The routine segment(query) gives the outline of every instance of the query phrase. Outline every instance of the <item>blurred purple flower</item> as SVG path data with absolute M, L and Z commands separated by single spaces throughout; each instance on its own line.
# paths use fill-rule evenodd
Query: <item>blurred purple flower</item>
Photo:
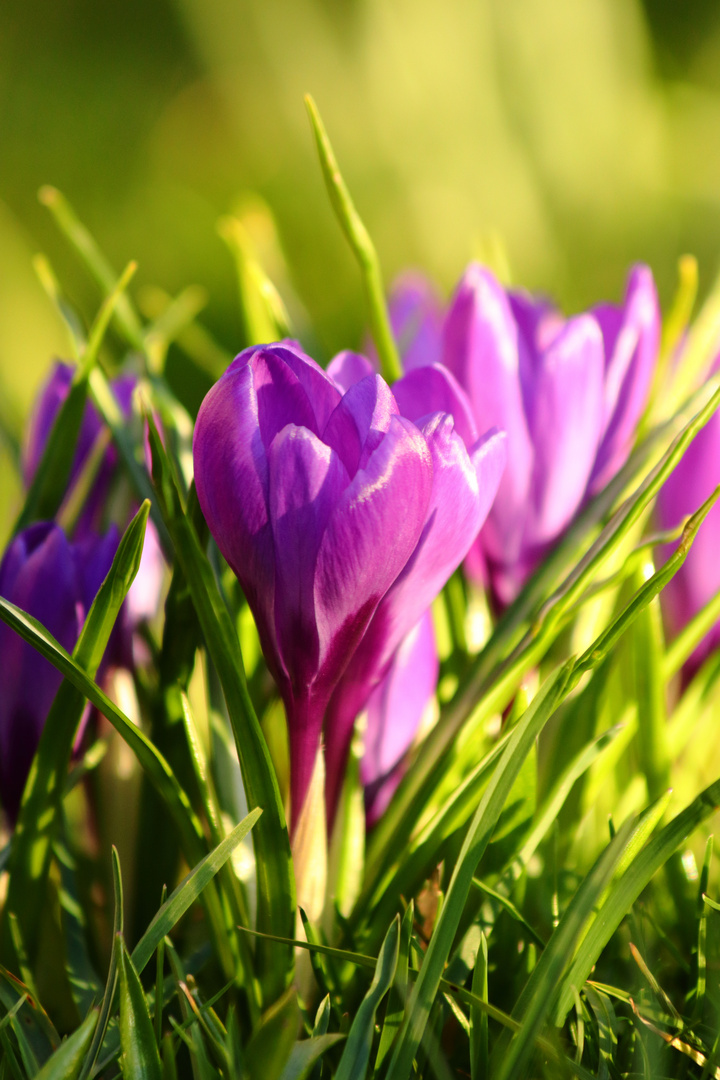
M 57 414 L 69 392 L 75 368 L 61 361 L 56 361 L 38 396 L 28 425 L 22 463 L 25 485 L 29 486 L 39 465 Z M 130 633 L 142 620 L 151 618 L 158 607 L 164 572 L 164 562 L 156 529 L 149 519 L 147 526 L 140 568 L 128 594 L 121 621 Z M 111 441 L 105 449 L 98 470 L 82 511 L 76 523 L 73 534 L 75 541 L 84 538 L 92 543 L 103 526 L 107 500 L 118 469 L 118 453 Z M 88 401 L 85 407 L 69 481 L 70 487 L 76 481 L 104 428 L 101 418 L 92 402 Z M 117 377 L 110 384 L 124 416 L 129 420 L 132 414 L 132 398 L 137 382 L 135 375 L 125 374 Z M 129 634 L 114 633 L 113 638 L 119 663 L 132 667 L 132 642 Z M 127 519 L 119 523 L 124 527 L 137 508 L 129 505 Z
M 61 361 L 56 361 L 37 398 L 28 425 L 22 463 L 25 485 L 29 486 L 39 465 L 55 419 L 69 392 L 75 368 Z M 106 500 L 118 461 L 117 450 L 111 442 L 107 447 L 82 513 L 75 530 L 76 535 L 94 533 L 98 531 Z M 70 486 L 76 481 L 104 427 L 102 420 L 92 402 L 88 401 L 85 407 L 70 477 Z M 122 375 L 112 381 L 112 389 L 125 416 L 129 419 L 132 409 L 132 397 L 137 381 L 133 375 Z
M 570 522 L 585 499 L 602 488 L 626 461 L 649 392 L 659 341 L 660 316 L 654 282 L 649 268 L 637 265 L 630 273 L 622 305 L 601 304 L 590 312 L 566 320 L 546 301 L 503 289 L 488 269 L 472 263 L 461 279 L 444 320 L 438 356 L 467 393 L 476 427 L 480 431 L 496 426 L 508 432 L 508 464 L 487 521 L 465 565 L 472 577 L 489 579 L 497 603 L 502 606 L 513 600 L 535 566 Z M 401 310 L 409 305 L 403 286 L 400 292 Z M 417 363 L 417 351 L 406 362 L 407 369 Z
M 467 554 L 485 520 L 497 491 L 506 461 L 505 433 L 492 429 L 479 438 L 466 395 L 449 371 L 439 363 L 414 368 L 393 385 L 393 394 L 401 415 L 417 424 L 424 433 L 433 459 L 433 484 L 424 530 L 411 559 L 383 598 L 336 689 L 329 706 L 325 731 L 327 771 L 326 783 L 328 820 L 331 825 L 340 792 L 355 719 L 365 706 L 374 688 L 385 678 L 396 651 Z M 369 361 L 353 353 L 342 353 L 331 362 L 327 372 L 342 387 L 371 369 Z
M 431 612 L 427 611 L 400 644 L 383 680 L 371 694 L 366 706 L 365 750 L 360 767 L 360 777 L 365 790 L 365 802 L 368 827 L 372 827 L 384 812 L 405 771 L 405 757 L 434 698 L 439 669 L 439 664 Z
M 0 564 L 0 595 L 39 620 L 67 651 L 72 651 L 88 610 L 101 583 L 109 569 L 118 544 L 118 532 L 113 526 L 103 538 L 92 537 L 72 544 L 58 525 L 41 521 L 20 532 L 9 545 Z M 0 628 L 0 801 L 11 821 L 15 821 L 29 770 L 48 712 L 62 680 L 61 674 L 3 622 Z
M 291 824 L 296 827 L 313 771 L 324 719 L 332 693 L 379 611 L 383 628 L 371 648 L 382 654 L 388 634 L 400 629 L 391 654 L 446 580 L 441 576 L 449 560 L 439 548 L 450 517 L 461 532 L 466 518 L 477 516 L 483 499 L 476 472 L 449 416 L 434 413 L 415 423 L 400 414 L 394 395 L 378 374 L 363 374 L 363 358 L 347 353 L 337 366 L 361 376 L 348 387 L 336 382 L 292 342 L 250 348 L 238 356 L 205 399 L 199 413 L 194 438 L 195 479 L 201 506 L 218 546 L 239 579 L 255 617 L 265 656 L 279 686 L 288 714 L 291 769 Z M 380 604 L 392 584 L 411 610 L 417 596 L 424 599 L 405 627 L 395 604 Z M 441 489 L 458 499 L 448 508 L 438 502 Z M 326 740 L 333 739 L 333 717 L 326 717 Z M 363 688 L 363 706 L 377 679 Z M 382 655 L 382 675 L 392 657 Z
M 661 593 L 660 597 L 666 624 L 671 635 L 677 634 L 712 597 L 720 588 L 720 559 L 718 553 L 720 538 L 720 505 L 716 502 L 701 525 L 683 564 Z M 716 412 L 696 436 L 660 491 L 657 501 L 658 525 L 663 529 L 672 529 L 680 525 L 685 517 L 695 512 L 712 493 L 720 481 L 720 415 Z M 686 674 L 691 674 L 720 643 L 720 623 L 716 623 L 694 652 L 686 665 Z M 664 547 L 663 557 L 668 557 L 677 544 Z M 720 369 L 719 360 L 713 370 Z

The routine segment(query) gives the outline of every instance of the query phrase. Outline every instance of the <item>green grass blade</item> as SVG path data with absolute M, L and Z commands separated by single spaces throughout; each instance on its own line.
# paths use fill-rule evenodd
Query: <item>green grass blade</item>
M 326 1052 L 345 1039 L 345 1035 L 338 1033 L 312 1037 L 295 1043 L 293 1047 L 289 1058 L 280 1076 L 280 1080 L 308 1080 L 315 1066 Z
M 260 1076 L 269 1080 L 279 1080 L 289 1062 L 301 1024 L 301 1013 L 295 989 L 288 992 L 266 1012 L 248 1044 L 245 1056 L 246 1073 L 251 1077 Z
M 395 978 L 389 996 L 378 1049 L 373 1071 L 373 1078 L 379 1078 L 382 1074 L 384 1064 L 402 1024 L 407 996 L 409 962 L 414 914 L 414 903 L 411 899 L 404 913 L 400 929 L 398 956 Z
M 37 942 L 37 928 L 45 898 L 45 887 L 72 748 L 85 704 L 84 694 L 66 680 L 61 685 L 48 715 L 26 785 L 14 837 L 10 866 L 10 878 L 6 908 L 19 916 L 24 941 Z M 91 679 L 96 673 L 120 609 L 139 567 L 149 507 L 145 502 L 127 529 L 119 545 L 111 566 L 89 611 L 73 653 L 73 664 Z M 3 955 L 8 952 L 7 928 L 4 924 L 2 939 Z
M 231 215 L 219 219 L 218 232 L 227 245 L 235 261 L 238 278 L 240 301 L 247 345 L 266 344 L 292 335 L 289 317 L 279 293 L 260 265 L 251 239 L 241 220 Z
M 369 1060 L 375 1025 L 375 1016 L 380 1003 L 393 984 L 398 962 L 400 938 L 400 919 L 396 916 L 389 928 L 379 954 L 371 986 L 357 1010 L 349 1031 L 347 1041 L 335 1076 L 337 1080 L 364 1080 Z
M 44 1065 L 36 1075 L 35 1080 L 77 1080 L 98 1022 L 98 1010 L 93 1009 L 86 1017 L 82 1024 L 67 1038 Z
M 115 940 L 119 978 L 119 1025 L 121 1049 L 121 1064 L 123 1075 L 144 1080 L 162 1080 L 162 1064 L 147 1003 L 138 974 L 127 952 L 122 934 L 118 934 Z
M 595 919 L 579 947 L 571 967 L 564 979 L 555 1017 L 556 1023 L 561 1023 L 573 1002 L 571 986 L 582 987 L 604 948 L 652 877 L 671 857 L 688 836 L 720 806 L 720 779 L 707 788 L 699 795 L 640 850 L 634 852 L 624 873 L 612 884 Z
M 81 223 L 66 198 L 55 187 L 45 186 L 40 189 L 38 197 L 41 203 L 49 209 L 58 226 L 82 260 L 104 293 L 110 295 L 118 277 L 112 267 L 85 226 Z M 140 351 L 144 351 L 144 343 L 141 323 L 129 298 L 122 296 L 115 310 L 115 320 L 119 329 L 132 347 Z
M 92 1071 L 105 1038 L 113 1007 L 118 976 L 117 963 L 117 951 L 114 947 L 111 951 L 107 980 L 99 1014 L 99 1021 L 95 1030 L 91 1046 L 80 1073 L 80 1080 L 86 1080 Z M 114 906 L 113 923 L 113 942 L 117 941 L 123 933 L 124 921 L 124 903 L 121 870 L 117 849 L 112 846 L 112 867 Z
M 394 382 L 403 375 L 397 349 L 391 329 L 379 260 L 374 246 L 365 226 L 359 216 L 340 172 L 329 139 L 314 101 L 310 95 L 306 95 L 305 101 L 316 142 L 321 165 L 331 203 L 346 237 L 360 265 L 368 304 L 370 325 L 380 361 L 381 371 L 388 384 Z
M 267 747 L 248 692 L 239 641 L 207 557 L 201 549 L 195 530 L 185 512 L 162 444 L 150 418 L 149 423 L 154 475 L 163 513 L 179 563 L 187 580 L 209 653 L 220 679 L 235 738 L 248 805 L 263 807 L 263 816 L 253 834 L 257 868 L 258 928 L 287 938 L 292 930 L 295 914 L 294 878 L 287 827 L 280 791 Z M 265 1001 L 274 1001 L 287 985 L 292 969 L 292 954 L 274 949 L 260 956 Z
M 90 958 L 88 947 L 88 922 L 77 888 L 75 859 L 64 843 L 56 843 L 53 848 L 60 874 L 61 885 L 59 896 L 65 951 L 65 965 L 73 999 L 80 1015 L 86 1015 L 91 1007 L 102 998 L 103 988 Z
M 488 1019 L 487 1012 L 476 1007 L 471 1007 L 470 1018 L 470 1046 L 471 1080 L 485 1080 L 488 1076 Z M 480 944 L 472 977 L 472 993 L 483 1001 L 488 1002 L 488 956 L 487 939 L 481 930 Z
M 132 952 L 133 964 L 138 973 L 142 972 L 160 943 L 182 916 L 199 896 L 205 887 L 226 862 L 236 847 L 246 836 L 258 820 L 262 812 L 261 808 L 256 808 L 247 815 L 218 846 L 197 865 L 175 889 L 158 911 L 155 917 Z
M 410 1074 L 413 1059 L 418 1048 L 440 985 L 443 972 L 463 911 L 476 869 L 500 817 L 508 795 L 527 755 L 533 747 L 536 738 L 566 693 L 573 672 L 574 660 L 570 660 L 549 677 L 514 729 L 482 798 L 459 855 L 440 915 L 435 926 L 421 969 L 410 998 L 406 1015 L 390 1065 L 388 1080 L 405 1080 Z

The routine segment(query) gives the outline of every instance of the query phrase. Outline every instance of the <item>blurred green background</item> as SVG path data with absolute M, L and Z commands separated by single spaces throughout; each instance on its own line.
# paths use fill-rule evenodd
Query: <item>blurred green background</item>
M 720 249 L 720 4 L 712 0 L 351 0 L 32 0 L 4 0 L 0 7 L 0 389 L 3 417 L 18 425 L 53 354 L 65 352 L 63 331 L 34 277 L 30 257 L 45 250 L 74 301 L 91 318 L 99 297 L 36 198 L 39 185 L 53 183 L 67 195 L 119 269 L 133 256 L 141 265 L 132 289 L 157 282 L 172 292 L 197 281 L 209 290 L 204 322 L 232 354 L 243 345 L 232 261 L 216 230 L 217 219 L 247 192 L 259 193 L 275 214 L 299 331 L 320 360 L 361 340 L 364 312 L 357 269 L 330 212 L 301 96 L 310 90 L 318 102 L 349 186 L 378 246 L 388 281 L 406 265 L 421 265 L 449 291 L 470 257 L 506 251 L 514 281 L 554 294 L 567 310 L 621 295 L 627 265 L 638 258 L 652 263 L 665 304 L 673 293 L 677 257 L 688 250 L 698 255 L 703 286 L 713 279 Z M 184 392 L 192 407 L 204 387 L 197 378 Z

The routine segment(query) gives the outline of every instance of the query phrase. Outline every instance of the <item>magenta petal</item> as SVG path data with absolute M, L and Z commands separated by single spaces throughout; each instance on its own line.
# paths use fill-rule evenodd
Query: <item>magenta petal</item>
M 366 377 L 375 373 L 375 369 L 370 361 L 364 355 L 348 350 L 344 350 L 337 354 L 328 365 L 327 374 L 342 393 L 346 393 L 353 385 Z
M 279 344 L 267 347 L 293 372 L 306 393 L 315 413 L 318 430 L 322 430 L 332 412 L 336 406 L 340 396 L 339 392 L 333 381 L 317 362 L 305 353 L 296 341 L 287 339 Z M 294 422 L 299 422 L 297 416 Z
M 593 311 L 603 334 L 605 354 L 604 430 L 591 480 L 591 491 L 599 491 L 624 463 L 631 448 L 637 426 L 646 405 L 659 347 L 661 319 L 656 289 L 652 274 L 648 267 L 640 265 L 633 268 L 629 276 L 624 303 L 620 308 L 606 304 Z
M 443 339 L 443 361 L 466 391 L 471 401 L 477 429 L 481 432 L 496 427 L 507 432 L 510 451 L 502 484 L 483 534 L 485 549 L 495 558 L 511 560 L 520 555 L 533 465 L 533 449 L 526 421 L 520 381 L 518 335 L 516 323 L 506 294 L 491 273 L 477 264 L 471 264 L 459 284 L 445 323 Z
M 374 687 L 383 676 L 399 644 L 427 608 L 467 553 L 482 523 L 477 473 L 460 436 L 454 431 L 452 418 L 444 414 L 436 414 L 424 424 L 423 433 L 432 456 L 433 482 L 422 535 L 404 568 L 379 604 L 371 623 L 359 644 L 331 701 L 326 726 L 327 802 L 330 821 L 335 808 L 354 721 Z M 502 440 L 498 439 L 493 451 L 503 458 Z M 494 453 L 488 449 L 488 462 Z
M 364 754 L 361 766 L 361 778 L 364 785 L 370 784 L 392 770 L 412 744 L 427 706 L 434 694 L 439 670 L 439 664 L 431 611 L 427 610 L 401 642 L 385 677 L 372 693 L 367 704 L 367 722 Z
M 364 468 L 370 456 L 389 427 L 391 416 L 398 414 L 398 407 L 390 389 L 381 377 L 372 373 L 350 387 L 330 417 L 322 435 L 323 441 L 333 448 L 346 466 L 350 476 L 354 476 L 358 468 Z
M 664 529 L 675 528 L 708 498 L 720 480 L 720 420 L 716 413 L 695 438 L 681 460 L 660 491 L 657 502 L 658 524 Z M 720 559 L 718 555 L 718 538 L 720 534 L 720 506 L 715 504 L 701 526 L 683 565 L 661 593 L 661 601 L 668 626 L 673 634 L 679 632 L 720 588 Z M 716 625 L 691 659 L 690 668 L 695 667 L 720 640 L 720 625 Z M 662 557 L 666 559 L 677 545 L 673 544 L 663 548 Z
M 202 511 L 221 552 L 237 576 L 256 618 L 266 657 L 273 668 L 275 664 L 274 599 L 275 559 L 267 508 L 268 486 L 267 458 L 260 431 L 252 365 L 238 358 L 208 393 L 198 413 L 193 442 L 195 483 Z
M 603 409 L 603 350 L 600 330 L 594 318 L 584 315 L 568 321 L 551 346 L 536 361 L 528 420 L 536 451 L 532 502 L 525 535 L 526 541 L 533 546 L 552 541 L 568 523 L 582 502 L 593 466 L 602 429 Z
M 366 468 L 358 471 L 329 520 L 319 551 L 316 576 L 315 599 L 322 663 L 328 671 L 336 672 L 333 683 L 342 671 L 365 630 L 377 604 L 408 561 L 422 532 L 433 481 L 433 463 L 422 435 L 412 423 L 393 415 L 386 435 L 370 458 Z M 383 537 L 393 538 L 388 544 L 380 542 Z
M 416 423 L 435 412 L 448 413 L 453 417 L 456 429 L 468 448 L 477 440 L 477 431 L 468 397 L 451 372 L 441 364 L 437 363 L 416 368 L 405 375 L 393 385 L 393 392 L 401 414 Z
M 389 309 L 392 328 L 406 372 L 439 361 L 441 353 L 441 341 L 443 314 L 440 300 L 432 283 L 419 273 L 407 272 L 394 282 L 390 295 Z
M 403 640 L 384 679 L 372 693 L 367 704 L 367 722 L 365 734 L 365 749 L 360 768 L 361 780 L 365 788 L 367 821 L 370 828 L 383 813 L 402 776 L 404 769 L 403 757 L 410 748 L 434 696 L 439 670 L 439 665 L 431 612 L 429 610 Z

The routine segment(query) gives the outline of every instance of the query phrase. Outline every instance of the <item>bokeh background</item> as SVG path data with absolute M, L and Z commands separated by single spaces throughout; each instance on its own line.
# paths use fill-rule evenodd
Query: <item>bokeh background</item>
M 158 283 L 173 293 L 194 282 L 206 287 L 209 301 L 201 319 L 231 354 L 243 345 L 233 262 L 216 229 L 218 218 L 251 195 L 259 196 L 273 212 L 284 260 L 271 256 L 304 342 L 321 360 L 362 340 L 364 309 L 357 270 L 329 208 L 301 96 L 310 90 L 316 98 L 355 200 L 377 244 L 388 281 L 405 265 L 423 266 L 447 293 L 473 255 L 508 266 L 515 282 L 553 294 L 568 311 L 621 293 L 628 263 L 641 258 L 653 265 L 665 305 L 673 293 L 678 255 L 696 253 L 705 290 L 715 277 L 720 249 L 720 4 L 713 0 L 289 0 L 2 0 L 0 15 L 0 421 L 12 442 L 52 355 L 66 352 L 63 329 L 34 276 L 30 260 L 36 250 L 46 251 L 72 299 L 89 319 L 100 299 L 36 197 L 40 184 L 53 183 L 67 195 L 119 269 L 133 256 L 140 264 L 133 291 Z M 190 408 L 196 405 L 205 383 L 180 365 L 173 374 Z M 3 504 L 13 500 L 11 457 L 1 458 Z

